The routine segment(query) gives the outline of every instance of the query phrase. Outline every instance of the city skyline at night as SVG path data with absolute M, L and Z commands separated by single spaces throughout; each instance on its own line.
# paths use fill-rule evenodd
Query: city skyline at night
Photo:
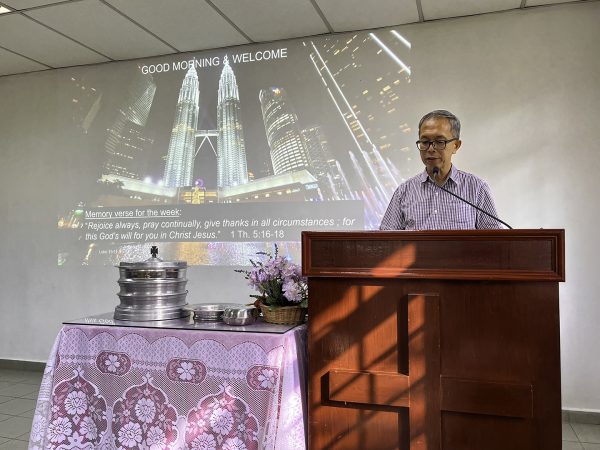
M 173 57 L 119 66 L 123 70 L 108 77 L 91 77 L 81 81 L 97 89 L 76 112 L 79 131 L 83 128 L 90 149 L 101 139 L 105 156 L 98 166 L 98 177 L 88 182 L 87 196 L 81 196 L 76 203 L 79 207 L 112 208 L 154 205 L 224 206 L 235 216 L 242 204 L 264 204 L 265 214 L 270 214 L 268 204 L 295 204 L 299 215 L 323 202 L 347 202 L 352 205 L 353 222 L 359 219 L 361 229 L 377 229 L 394 189 L 409 174 L 415 173 L 420 163 L 407 122 L 414 121 L 404 103 L 410 88 L 409 49 L 389 30 L 379 30 L 373 33 L 365 32 L 292 40 L 276 47 L 271 44 L 256 44 L 254 53 L 280 55 L 277 59 L 262 61 L 242 57 L 238 49 L 210 50 L 184 59 Z M 107 169 L 107 142 L 112 142 L 113 153 L 127 155 L 117 168 Z M 67 206 L 61 224 L 71 224 L 69 211 L 78 209 Z M 325 208 L 332 211 L 347 208 L 343 203 L 337 203 Z M 151 66 L 164 68 L 162 72 L 148 73 Z

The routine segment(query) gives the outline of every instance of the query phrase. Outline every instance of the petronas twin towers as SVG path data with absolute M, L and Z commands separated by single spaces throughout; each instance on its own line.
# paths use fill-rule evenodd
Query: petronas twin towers
M 226 56 L 224 60 L 224 65 L 219 82 L 217 112 L 218 136 L 217 140 L 218 158 L 218 188 L 241 185 L 248 182 L 248 176 L 246 155 L 241 120 L 240 102 L 236 78 Z
M 195 144 L 199 105 L 199 86 L 197 73 L 193 65 L 188 71 L 185 77 L 180 91 L 169 147 L 164 176 L 164 184 L 169 187 L 191 186 L 192 182 L 195 153 Z
M 219 83 L 217 111 L 217 156 L 218 188 L 234 186 L 247 183 L 248 177 L 246 154 L 241 121 L 241 112 L 238 88 L 236 78 L 226 56 Z M 199 86 L 197 73 L 193 64 L 185 76 L 179 95 L 164 174 L 164 186 L 175 187 L 191 186 L 193 182 L 193 171 L 196 152 L 195 144 L 197 134 L 199 103 Z

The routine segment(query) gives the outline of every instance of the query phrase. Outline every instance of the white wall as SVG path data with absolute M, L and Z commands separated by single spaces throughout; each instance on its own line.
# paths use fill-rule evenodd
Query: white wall
M 596 275 L 598 245 L 595 241 L 600 189 L 595 177 L 600 171 L 600 142 L 596 122 L 600 114 L 600 58 L 600 2 L 587 2 L 426 23 L 401 27 L 414 44 L 412 58 L 413 88 L 407 103 L 415 106 L 406 119 L 415 123 L 424 112 L 437 108 L 450 109 L 461 118 L 463 147 L 455 158 L 456 166 L 484 177 L 491 184 L 501 216 L 516 228 L 566 228 L 567 282 L 561 286 L 561 331 L 563 408 L 600 411 L 600 358 L 598 354 L 600 306 L 600 277 Z M 44 147 L 46 137 L 60 135 L 61 124 L 52 121 L 52 110 L 61 106 L 50 101 L 41 106 L 21 105 L 13 94 L 8 102 L 0 97 L 2 116 L 0 124 L 0 205 L 2 209 L 0 260 L 0 358 L 45 361 L 61 320 L 113 310 L 117 299 L 105 297 L 107 287 L 116 292 L 116 269 L 110 267 L 78 268 L 75 277 L 56 267 L 56 234 L 47 230 L 56 230 L 58 181 L 55 175 L 78 169 L 77 161 L 67 160 L 60 150 Z M 245 300 L 248 292 L 241 278 L 204 268 L 191 268 L 189 291 L 198 293 L 195 302 L 214 299 Z M 40 96 L 51 96 L 52 73 L 41 73 L 0 78 L 0 93 L 38 91 Z M 1 144 L 3 131 L 16 129 L 23 135 L 22 145 L 8 147 Z M 10 120 L 21 112 L 32 115 L 32 121 Z
M 422 99 L 422 111 L 446 107 L 461 117 L 463 145 L 454 161 L 458 167 L 479 174 L 488 180 L 494 192 L 499 213 L 515 228 L 564 228 L 566 232 L 566 282 L 560 286 L 560 302 L 563 409 L 600 410 L 600 326 L 600 278 L 597 274 L 597 252 L 600 247 L 595 241 L 600 213 L 600 187 L 596 178 L 600 170 L 600 144 L 598 130 L 600 115 L 600 2 L 548 7 L 435 22 L 403 28 L 420 47 L 413 59 L 414 105 Z

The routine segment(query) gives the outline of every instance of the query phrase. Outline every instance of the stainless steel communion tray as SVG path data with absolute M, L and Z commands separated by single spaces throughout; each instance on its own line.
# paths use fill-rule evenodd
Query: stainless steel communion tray
M 151 258 L 142 262 L 121 262 L 118 266 L 120 277 L 118 281 L 120 288 L 118 295 L 121 303 L 115 308 L 114 319 L 132 321 L 148 321 L 174 319 L 186 317 L 191 313 L 186 308 L 186 296 L 188 292 L 185 288 L 187 282 L 186 275 L 187 263 L 183 261 L 164 261 L 158 257 L 158 247 L 154 246 L 151 249 Z

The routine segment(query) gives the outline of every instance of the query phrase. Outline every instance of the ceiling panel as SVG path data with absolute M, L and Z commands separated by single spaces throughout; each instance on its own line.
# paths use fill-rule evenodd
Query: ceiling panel
M 212 0 L 215 5 L 254 41 L 266 41 L 320 34 L 328 32 L 327 27 L 309 0 L 255 0 L 251 1 L 229 0 Z
M 61 67 L 105 62 L 107 59 L 92 51 L 19 14 L 0 15 L 0 46 L 21 54 L 52 67 Z
M 375 2 L 368 3 L 363 0 L 316 0 L 317 3 L 328 21 L 336 32 L 376 28 L 386 26 L 390 26 L 418 22 L 419 18 L 416 0 L 379 0 Z
M 22 73 L 47 69 L 44 65 L 39 64 L 28 59 L 0 48 L 0 76 L 12 74 Z
M 174 50 L 106 5 L 96 0 L 84 0 L 84 1 L 68 3 L 30 11 L 26 14 L 88 46 L 112 59 L 121 60 L 173 53 Z
M 50 4 L 59 3 L 65 0 L 1 0 L 1 3 L 7 6 L 12 9 L 21 10 L 33 7 Z
M 208 49 L 248 43 L 247 39 L 241 34 L 216 11 L 203 0 L 181 0 L 168 2 L 168 6 L 163 0 L 108 0 L 106 1 L 160 37 L 180 51 L 188 51 Z
M 473 15 L 510 9 L 519 8 L 521 4 L 521 0 L 421 0 L 423 15 L 425 20 L 430 20 L 444 18 Z

